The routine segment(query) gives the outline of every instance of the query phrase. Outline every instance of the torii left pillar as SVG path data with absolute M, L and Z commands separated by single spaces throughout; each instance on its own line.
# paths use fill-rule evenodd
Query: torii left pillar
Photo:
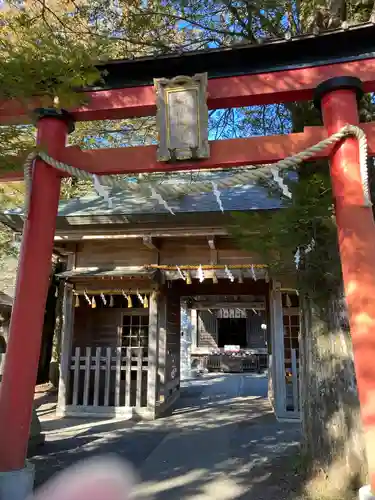
M 0 500 L 24 500 L 31 492 L 33 485 L 33 470 L 26 460 L 42 333 L 51 266 L 56 219 L 58 208 L 61 178 L 59 172 L 38 159 L 33 172 L 32 187 L 28 213 L 24 226 L 17 278 L 15 298 L 11 318 L 9 337 L 2 380 L 0 388 Z M 68 113 L 52 109 L 38 109 L 37 114 L 37 143 L 52 157 L 66 145 L 67 135 L 73 128 L 73 123 Z

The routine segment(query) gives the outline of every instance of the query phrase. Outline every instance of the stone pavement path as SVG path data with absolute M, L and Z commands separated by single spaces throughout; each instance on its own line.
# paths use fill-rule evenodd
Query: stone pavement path
M 156 500 L 237 500 L 256 499 L 279 500 L 299 497 L 301 484 L 292 467 L 292 459 L 298 449 L 299 425 L 294 423 L 281 424 L 276 422 L 266 396 L 268 383 L 264 376 L 247 374 L 233 375 L 209 375 L 184 384 L 181 397 L 172 416 L 152 422 L 133 423 L 129 422 L 66 420 L 66 428 L 61 429 L 61 421 L 51 420 L 42 423 L 46 434 L 46 444 L 33 459 L 37 469 L 37 482 L 41 483 L 58 470 L 82 458 L 102 453 L 115 452 L 132 462 L 142 478 L 136 493 L 137 498 Z

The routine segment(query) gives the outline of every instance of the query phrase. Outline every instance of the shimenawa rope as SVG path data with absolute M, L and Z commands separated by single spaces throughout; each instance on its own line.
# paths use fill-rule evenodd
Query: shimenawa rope
M 37 156 L 49 165 L 65 173 L 82 180 L 91 180 L 96 186 L 97 191 L 105 198 L 109 199 L 108 189 L 119 189 L 141 194 L 142 196 L 149 197 L 157 201 L 173 214 L 173 210 L 168 204 L 164 197 L 177 196 L 207 192 L 214 192 L 221 209 L 218 190 L 244 184 L 256 179 L 270 179 L 270 166 L 274 169 L 281 170 L 295 167 L 307 160 L 313 158 L 330 146 L 337 144 L 346 137 L 351 136 L 355 137 L 359 142 L 360 170 L 365 202 L 365 206 L 372 206 L 369 190 L 367 160 L 367 143 L 366 136 L 362 129 L 356 126 L 348 124 L 336 133 L 305 150 L 271 165 L 249 166 L 238 173 L 229 175 L 222 179 L 214 182 L 210 181 L 202 181 L 182 184 L 177 182 L 172 184 L 162 183 L 157 184 L 149 181 L 134 182 L 124 177 L 113 175 L 106 175 L 98 176 L 87 171 L 76 168 L 59 161 L 51 157 L 43 151 L 32 152 L 27 159 L 24 166 L 24 174 L 26 185 L 26 215 L 32 184 L 32 172 Z M 285 194 L 281 180 L 280 186 Z

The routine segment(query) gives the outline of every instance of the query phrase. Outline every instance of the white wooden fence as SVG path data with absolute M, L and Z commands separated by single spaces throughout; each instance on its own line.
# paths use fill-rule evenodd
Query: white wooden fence
M 141 407 L 147 406 L 147 377 L 148 365 L 147 348 L 141 347 L 112 348 L 108 347 L 76 347 L 70 363 L 70 379 L 67 404 L 72 406 L 97 407 Z

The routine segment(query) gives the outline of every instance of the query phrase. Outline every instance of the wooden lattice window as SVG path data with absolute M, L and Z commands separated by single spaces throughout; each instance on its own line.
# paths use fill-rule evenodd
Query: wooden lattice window
M 124 314 L 122 324 L 122 334 L 121 343 L 123 347 L 140 348 L 148 348 L 149 324 L 149 316 L 147 310 L 147 314 L 139 314 L 135 313 L 131 314 Z

